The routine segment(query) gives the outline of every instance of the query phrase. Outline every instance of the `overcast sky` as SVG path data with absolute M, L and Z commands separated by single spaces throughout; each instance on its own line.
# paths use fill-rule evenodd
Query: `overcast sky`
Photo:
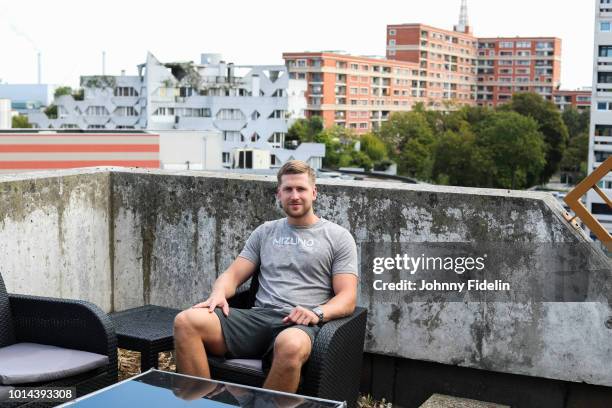
M 36 52 L 42 52 L 42 80 L 46 83 L 77 85 L 79 75 L 102 74 L 102 51 L 106 51 L 106 74 L 119 74 L 122 69 L 133 76 L 137 64 L 144 62 L 148 50 L 162 61 L 192 60 L 198 62 L 201 52 L 221 52 L 225 60 L 239 64 L 282 64 L 282 52 L 293 51 L 343 50 L 357 55 L 385 55 L 385 28 L 387 24 L 422 23 L 450 30 L 458 20 L 460 0 L 377 0 L 373 1 L 343 0 L 312 0 L 305 2 L 270 0 L 193 1 L 181 0 L 160 3 L 138 0 L 110 0 L 100 1 L 74 0 L 34 1 L 28 0 L 0 0 L 0 79 L 6 83 L 35 83 L 37 79 Z M 562 38 L 562 88 L 591 86 L 595 0 L 467 0 L 470 20 L 476 36 L 556 36 Z

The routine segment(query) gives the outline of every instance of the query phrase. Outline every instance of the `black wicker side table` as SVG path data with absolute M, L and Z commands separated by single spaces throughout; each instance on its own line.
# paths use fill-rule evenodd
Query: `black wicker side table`
M 147 306 L 138 307 L 115 313 L 109 315 L 116 327 L 116 331 L 118 343 L 118 347 L 134 351 L 139 351 L 141 354 L 141 372 L 145 372 L 151 368 L 158 368 L 158 353 L 174 349 L 173 340 L 173 323 L 175 316 L 182 310 L 152 305 L 145 305 Z

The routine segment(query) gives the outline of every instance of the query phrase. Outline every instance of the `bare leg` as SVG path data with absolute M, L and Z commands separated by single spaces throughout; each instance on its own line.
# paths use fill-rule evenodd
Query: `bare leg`
M 295 328 L 289 328 L 282 331 L 276 338 L 274 346 L 274 354 L 272 366 L 264 384 L 264 388 L 287 392 L 296 392 L 299 384 L 301 368 L 308 359 L 310 355 L 312 347 L 311 341 L 308 335 L 303 330 Z
M 174 337 L 177 365 L 177 371 L 181 373 L 201 377 L 210 378 L 210 371 L 207 360 L 207 350 L 214 355 L 224 355 L 227 351 L 219 319 L 217 315 L 204 308 L 194 308 L 183 311 L 176 316 L 174 323 Z

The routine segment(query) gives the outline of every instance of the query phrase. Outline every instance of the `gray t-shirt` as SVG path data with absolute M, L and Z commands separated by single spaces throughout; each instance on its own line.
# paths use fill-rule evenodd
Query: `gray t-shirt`
M 252 232 L 239 256 L 247 259 L 256 264 L 260 264 L 259 287 L 256 297 L 255 307 L 262 307 L 289 310 L 298 305 L 309 308 L 324 304 L 333 296 L 332 275 L 342 273 L 350 273 L 358 276 L 356 244 L 351 234 L 344 228 L 330 221 L 320 218 L 318 222 L 309 226 L 294 226 L 288 223 L 287 218 L 263 223 Z

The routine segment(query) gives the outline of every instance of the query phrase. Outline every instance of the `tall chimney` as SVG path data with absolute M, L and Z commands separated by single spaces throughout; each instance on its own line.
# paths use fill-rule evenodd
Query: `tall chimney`
M 102 75 L 106 75 L 106 53 L 104 50 L 102 53 Z
M 37 78 L 38 84 L 41 84 L 42 80 L 41 82 L 41 54 L 42 53 L 38 52 L 37 57 L 38 65 L 38 69 Z

